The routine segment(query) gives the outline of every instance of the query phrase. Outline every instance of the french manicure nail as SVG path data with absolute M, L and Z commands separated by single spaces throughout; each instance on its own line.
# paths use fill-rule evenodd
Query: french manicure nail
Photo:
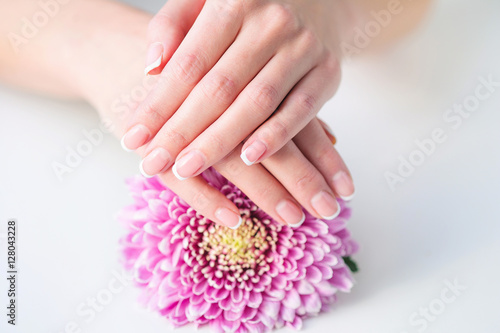
M 172 169 L 173 173 L 179 180 L 183 180 L 191 177 L 197 174 L 198 171 L 204 166 L 206 159 L 202 153 L 196 150 L 190 152 L 181 158 L 177 161 Z
M 339 171 L 334 175 L 333 180 L 333 184 L 336 192 L 344 201 L 348 201 L 352 199 L 355 194 L 355 190 L 354 185 L 351 178 L 343 171 Z
M 142 175 L 149 178 L 161 172 L 167 165 L 171 159 L 170 154 L 164 148 L 158 147 L 153 150 L 141 161 L 140 166 L 140 170 Z
M 296 228 L 300 226 L 305 220 L 305 215 L 302 209 L 289 200 L 285 199 L 280 202 L 276 207 L 276 211 L 285 222 L 291 227 Z
M 232 229 L 236 229 L 241 225 L 243 220 L 242 219 L 240 215 L 227 208 L 220 208 L 216 211 L 215 215 L 218 220 L 223 224 L 228 227 Z
M 322 218 L 328 220 L 332 220 L 338 216 L 340 212 L 340 207 L 336 199 L 330 194 L 324 191 L 322 191 L 317 194 L 311 199 L 311 204 L 318 214 L 322 216 Z
M 133 126 L 130 130 L 125 133 L 121 140 L 121 145 L 123 149 L 129 152 L 133 151 L 145 144 L 149 140 L 150 136 L 150 132 L 147 127 L 141 124 L 136 124 L 138 125 Z
M 145 75 L 149 75 L 149 73 L 153 70 L 157 68 L 161 65 L 164 48 L 163 49 L 163 44 L 159 42 L 157 42 L 150 45 L 147 53 L 146 62 Z
M 266 145 L 262 142 L 260 140 L 256 140 L 248 147 L 244 150 L 240 156 L 240 157 L 244 162 L 245 164 L 249 166 L 253 164 L 262 157 L 265 153 L 267 149 Z

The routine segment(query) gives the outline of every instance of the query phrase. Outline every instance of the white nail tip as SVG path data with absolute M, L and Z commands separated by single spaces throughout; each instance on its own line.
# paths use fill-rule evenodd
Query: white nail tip
M 349 196 L 343 196 L 339 195 L 340 198 L 345 201 L 349 201 L 352 200 L 355 195 L 356 192 L 353 192 L 353 194 Z
M 240 157 L 247 166 L 250 166 L 254 164 L 254 162 L 249 161 L 246 155 L 246 152 L 248 148 L 246 149 L 241 153 Z
M 125 142 L 124 144 L 125 135 L 124 135 L 121 140 L 120 142 L 122 149 L 126 151 L 127 152 L 132 152 L 134 151 L 126 147 Z
M 145 68 L 145 75 L 149 75 L 149 73 L 153 70 L 157 68 L 161 65 L 162 59 L 162 55 L 160 55 L 158 59 L 154 62 Z
M 179 175 L 176 168 L 176 164 L 174 164 L 173 168 L 172 166 L 172 171 L 176 178 L 182 181 L 188 179 Z
M 234 230 L 238 229 L 241 225 L 243 221 L 243 220 L 240 215 L 238 224 L 232 227 L 229 227 L 229 228 Z
M 327 217 L 323 217 L 323 219 L 328 220 L 332 220 L 339 216 L 340 212 L 341 212 L 341 208 L 338 202 L 337 203 L 337 209 L 336 213 L 331 216 Z
M 146 173 L 143 168 L 143 162 L 145 161 L 141 161 L 140 165 L 139 166 L 140 172 L 144 177 L 148 178 L 152 178 L 153 176 Z
M 295 228 L 297 228 L 301 226 L 305 221 L 306 217 L 304 213 L 302 214 L 302 218 L 299 223 L 295 224 L 291 225 L 293 224 L 290 224 L 290 227 Z

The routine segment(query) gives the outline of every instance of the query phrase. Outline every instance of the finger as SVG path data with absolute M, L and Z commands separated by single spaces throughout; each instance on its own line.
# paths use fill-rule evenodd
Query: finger
M 281 149 L 262 163 L 265 168 L 297 199 L 300 204 L 310 212 L 314 216 L 329 220 L 334 219 L 340 212 L 340 207 L 330 187 L 323 176 L 313 164 L 305 157 L 294 143 L 291 141 Z
M 191 142 L 216 120 L 231 104 L 241 91 L 256 75 L 266 64 L 276 51 L 274 45 L 246 30 L 242 32 L 217 63 L 194 88 L 181 106 L 164 125 L 148 145 L 147 150 L 153 153 L 153 157 L 158 157 L 157 150 L 163 151 L 165 156 L 176 157 L 187 144 Z M 172 158 L 164 159 L 156 164 L 157 159 L 147 156 L 143 164 L 143 168 L 148 174 L 153 175 L 170 167 L 173 162 Z M 190 174 L 188 170 L 176 170 L 187 177 L 193 176 L 193 171 L 200 173 L 205 169 L 197 170 L 204 165 L 195 165 L 195 163 L 184 164 L 184 168 L 192 169 Z M 228 154 L 240 142 L 235 142 L 233 147 L 219 154 L 217 160 Z M 209 141 L 205 145 L 214 146 L 219 142 Z M 238 125 L 238 119 L 234 119 L 233 128 Z M 180 141 L 172 138 L 182 138 Z
M 331 128 L 329 125 L 320 119 L 319 118 L 315 118 L 319 121 L 323 128 L 330 141 L 333 145 L 335 145 L 337 141 L 332 129 Z
M 145 74 L 150 75 L 160 74 L 166 64 L 179 46 L 191 27 L 202 8 L 205 0 L 193 0 L 189 1 L 183 0 L 169 0 L 150 22 L 148 28 L 148 42 L 149 46 L 147 52 Z
M 314 118 L 319 110 L 334 93 L 337 89 L 340 79 L 339 63 L 333 60 L 328 63 L 320 65 L 311 70 L 293 89 L 280 106 L 278 110 L 249 137 L 242 149 L 241 158 L 248 164 L 257 163 L 270 156 L 280 149 L 288 142 Z
M 235 204 L 218 190 L 211 186 L 204 180 L 202 176 L 195 177 L 183 183 L 175 177 L 170 169 L 158 176 L 162 182 L 186 202 L 195 210 L 200 214 L 216 223 L 235 229 L 242 223 L 239 211 Z M 146 148 L 142 147 L 136 151 L 140 156 L 144 156 Z M 141 168 L 143 176 L 150 178 Z
M 236 229 L 241 225 L 242 221 L 238 207 L 217 189 L 211 186 L 200 176 L 193 178 L 186 182 L 179 181 L 170 170 L 158 176 L 161 181 L 180 197 L 194 209 L 199 214 L 216 223 L 227 226 L 232 229 Z
M 235 185 L 243 192 L 259 207 L 278 222 L 294 227 L 300 226 L 306 219 L 301 207 L 293 197 L 280 183 L 277 179 L 273 176 L 260 164 L 249 167 L 244 164 L 239 157 L 239 149 L 236 149 L 218 163 L 213 167 L 218 171 Z
M 355 194 L 355 190 L 352 177 L 346 165 L 339 154 L 333 146 L 328 136 L 323 129 L 319 121 L 315 119 L 302 130 L 293 140 L 297 146 L 305 156 L 321 173 L 338 197 L 346 201 L 351 200 Z
M 206 2 L 200 14 L 179 47 L 165 67 L 155 88 L 151 91 L 132 116 L 126 133 L 122 139 L 123 146 L 129 150 L 134 150 L 150 141 L 162 126 L 180 106 L 193 88 L 199 81 L 220 58 L 224 52 L 234 39 L 241 25 L 241 16 L 235 5 L 227 5 L 224 0 L 212 0 Z M 172 139 L 181 140 L 184 138 L 178 137 Z
M 180 177 L 188 178 L 198 174 L 222 158 L 249 135 L 273 113 L 285 97 L 298 81 L 313 67 L 316 60 L 314 50 L 303 47 L 291 47 L 278 53 L 269 62 L 245 88 L 238 96 L 231 106 L 211 125 L 180 153 L 173 168 Z

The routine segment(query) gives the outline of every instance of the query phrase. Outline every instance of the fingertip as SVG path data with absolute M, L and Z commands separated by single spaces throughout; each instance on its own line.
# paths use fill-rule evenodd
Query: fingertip
M 187 179 L 187 178 L 180 176 L 177 170 L 177 164 L 174 164 L 172 168 L 172 171 L 175 176 L 177 179 L 182 181 Z
M 158 68 L 161 66 L 163 58 L 164 48 L 163 43 L 159 42 L 153 42 L 149 47 L 147 52 L 146 61 L 146 67 L 144 72 L 146 76 L 151 75 L 157 74 L 162 71 Z

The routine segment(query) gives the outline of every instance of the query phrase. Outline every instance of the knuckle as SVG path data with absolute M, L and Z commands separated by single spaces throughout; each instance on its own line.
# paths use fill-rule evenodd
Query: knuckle
M 267 7 L 267 13 L 269 17 L 269 23 L 273 26 L 283 30 L 284 29 L 288 29 L 295 28 L 291 30 L 294 30 L 297 28 L 298 24 L 295 14 L 291 7 L 285 4 L 274 3 L 270 3 Z
M 276 149 L 285 144 L 285 143 L 289 141 L 289 131 L 287 127 L 283 121 L 277 118 L 272 120 L 270 123 L 270 130 L 273 134 L 272 138 L 272 142 L 269 145 L 271 149 L 271 150 Z M 271 146 L 275 146 L 273 147 L 271 148 Z
M 326 145 L 325 143 L 321 144 L 318 143 L 318 145 L 313 155 L 315 160 L 316 162 L 317 160 L 317 165 L 328 166 L 334 166 L 337 164 L 335 160 L 334 149 L 333 145 L 331 145 L 329 141 L 326 141 Z
M 189 140 L 187 138 L 181 131 L 175 128 L 169 128 L 165 133 L 164 142 L 167 142 L 172 146 L 184 148 L 185 147 L 189 144 Z
M 309 29 L 302 29 L 298 38 L 299 40 L 299 47 L 305 50 L 307 50 L 314 54 L 315 54 L 319 55 L 322 47 L 322 44 L 319 39 L 316 33 L 313 31 Z
M 233 154 L 229 154 L 225 156 L 217 163 L 214 166 L 217 170 L 225 176 L 235 179 L 243 174 L 244 171 L 246 170 L 244 165 L 241 162 L 239 158 L 235 158 Z
M 301 116 L 305 117 L 309 117 L 315 114 L 317 106 L 317 101 L 314 95 L 311 94 L 307 92 L 301 91 L 303 92 L 298 92 L 296 96 L 295 97 L 295 102 L 299 107 L 301 111 Z
M 317 170 L 311 165 L 309 165 L 302 170 L 298 178 L 295 183 L 295 187 L 296 191 L 300 193 L 307 192 L 308 189 L 317 187 L 320 182 L 320 176 Z
M 340 74 L 340 62 L 338 58 L 331 54 L 328 54 L 324 62 L 324 68 L 327 74 L 332 77 L 336 76 Z
M 206 97 L 217 102 L 224 104 L 231 102 L 235 96 L 237 92 L 237 85 L 235 81 L 228 76 L 223 74 L 212 74 L 207 77 L 203 82 L 201 86 L 202 90 Z
M 148 26 L 148 32 L 151 34 L 155 33 L 158 29 L 162 29 L 166 26 L 171 24 L 171 19 L 167 16 L 161 13 L 159 13 L 156 15 L 149 21 Z
M 175 64 L 173 66 L 173 73 L 176 79 L 189 85 L 196 84 L 199 80 L 202 77 L 206 62 L 205 58 L 203 51 L 197 50 L 198 51 L 183 56 L 176 60 Z
M 209 204 L 208 194 L 208 190 L 205 188 L 201 188 L 203 189 L 199 189 L 192 192 L 192 197 L 191 199 L 193 208 L 199 213 L 203 215 L 205 214 L 200 210 L 203 210 L 207 208 Z
M 142 109 L 144 114 L 148 120 L 154 123 L 156 122 L 163 123 L 166 121 L 166 117 L 160 112 L 158 110 L 159 108 L 155 102 L 150 99 L 146 99 L 142 104 L 143 108 Z
M 213 156 L 214 156 L 214 152 L 216 156 L 223 156 L 227 155 L 226 146 L 223 137 L 222 137 L 218 134 L 208 134 L 207 141 L 210 145 L 211 149 L 213 149 L 213 152 L 208 155 Z
M 227 21 L 231 22 L 240 17 L 243 7 L 243 1 L 239 0 L 219 0 L 213 2 L 214 8 L 218 15 L 218 18 L 223 21 Z
M 254 105 L 256 109 L 260 116 L 265 116 L 266 118 L 270 114 L 276 109 L 279 104 L 279 95 L 278 91 L 272 84 L 266 83 L 262 83 L 252 89 L 249 96 L 251 101 Z

